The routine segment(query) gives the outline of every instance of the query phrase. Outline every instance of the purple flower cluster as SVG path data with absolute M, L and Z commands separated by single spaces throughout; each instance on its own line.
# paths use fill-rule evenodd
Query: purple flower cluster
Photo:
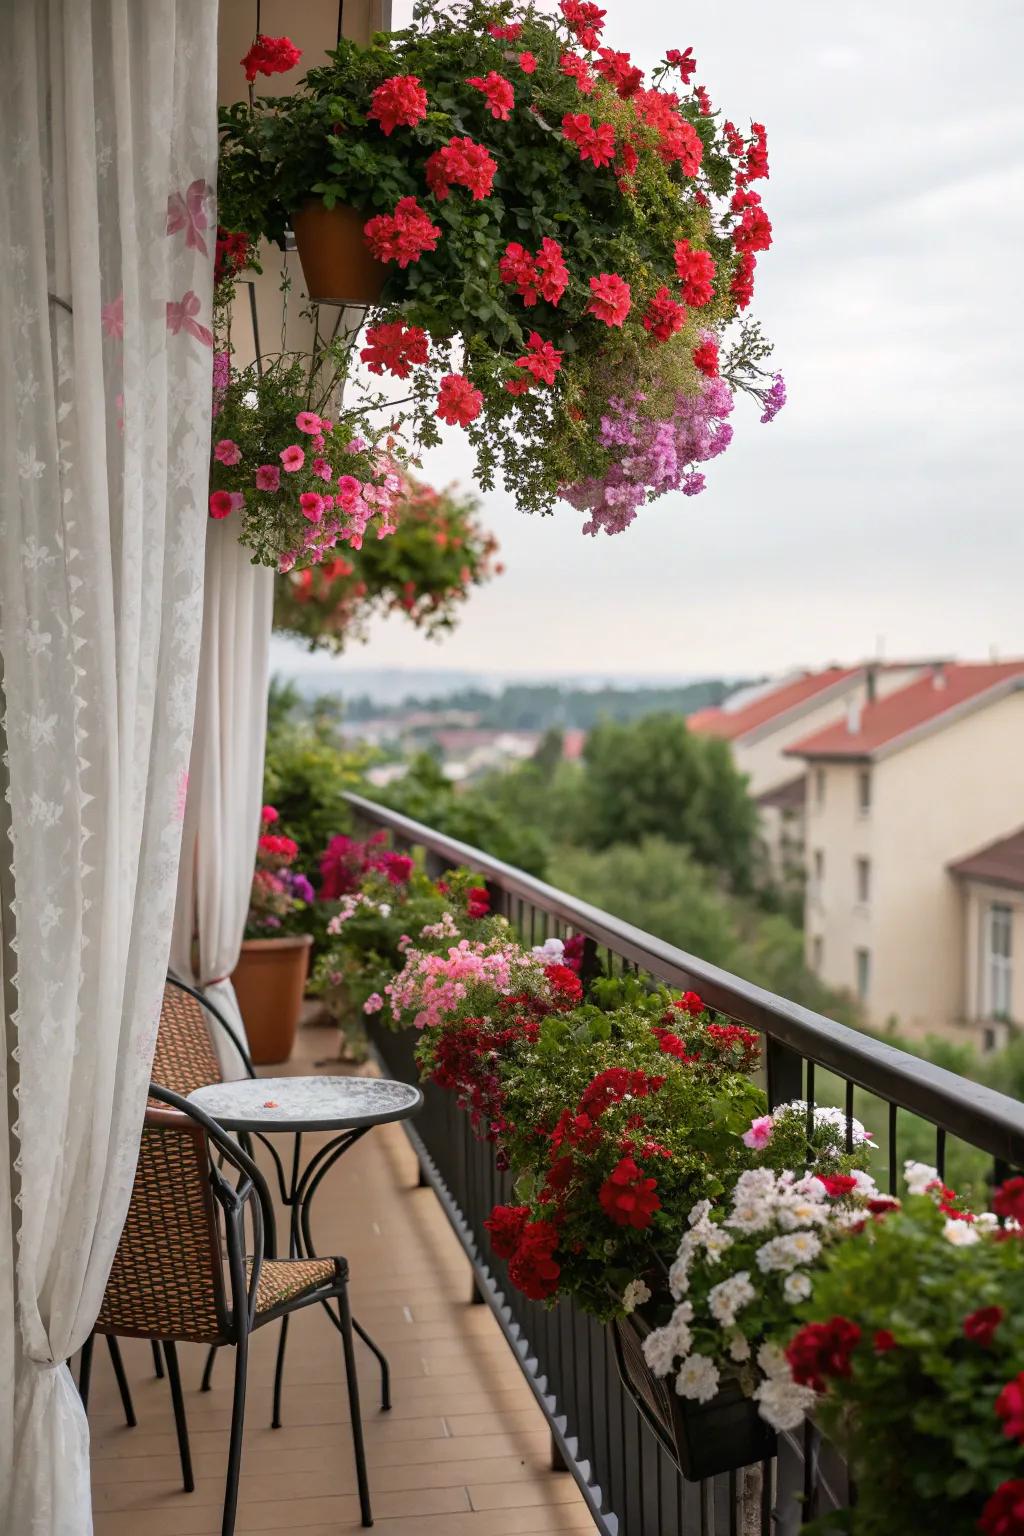
M 779 372 L 774 375 L 772 386 L 761 395 L 761 402 L 764 408 L 764 412 L 760 418 L 761 424 L 767 424 L 773 421 L 786 402 L 786 390 L 783 375 Z
M 735 405 L 732 393 L 720 376 L 705 380 L 699 396 L 677 395 L 673 417 L 657 421 L 642 412 L 643 394 L 636 394 L 631 405 L 620 399 L 610 399 L 610 413 L 601 419 L 600 446 L 620 453 L 602 477 L 589 477 L 561 489 L 561 495 L 573 506 L 592 515 L 581 531 L 595 536 L 602 528 L 609 534 L 621 532 L 633 521 L 641 504 L 676 489 L 691 497 L 704 489 L 705 476 L 691 467 L 722 454 L 732 440 L 733 427 L 725 420 Z

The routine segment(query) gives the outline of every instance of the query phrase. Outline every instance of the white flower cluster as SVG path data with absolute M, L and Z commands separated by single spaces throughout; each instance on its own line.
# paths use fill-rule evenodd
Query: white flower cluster
M 359 908 L 363 907 L 385 918 L 389 917 L 392 909 L 389 903 L 376 901 L 361 893 L 343 896 L 339 911 L 330 919 L 326 932 L 333 937 L 340 934 L 346 922 L 351 919 Z
M 426 925 L 420 930 L 420 937 L 426 939 L 459 938 L 459 931 L 452 913 L 446 910 L 438 922 Z
M 650 1299 L 652 1293 L 646 1283 L 640 1277 L 629 1282 L 623 1293 L 622 1302 L 623 1310 L 628 1314 L 632 1313 Z
M 814 1105 L 813 1120 L 816 1129 L 827 1128 L 835 1131 L 836 1135 L 831 1140 L 837 1151 L 845 1150 L 848 1119 L 844 1111 L 839 1107 Z M 861 1122 L 850 1116 L 851 1141 L 854 1148 L 864 1146 L 871 1148 L 875 1146 L 874 1139 Z M 772 1110 L 772 1118 L 777 1122 L 779 1117 L 791 1113 L 798 1115 L 806 1121 L 808 1105 L 806 1100 L 793 1100 Z
M 816 1394 L 813 1388 L 793 1382 L 789 1365 L 782 1351 L 773 1345 L 763 1344 L 758 1352 L 757 1363 L 764 1378 L 755 1389 L 753 1396 L 758 1403 L 760 1416 L 776 1430 L 782 1432 L 796 1430 L 814 1405 Z
M 550 937 L 541 945 L 533 946 L 532 953 L 543 965 L 563 964 L 565 946 L 562 940 L 555 937 Z

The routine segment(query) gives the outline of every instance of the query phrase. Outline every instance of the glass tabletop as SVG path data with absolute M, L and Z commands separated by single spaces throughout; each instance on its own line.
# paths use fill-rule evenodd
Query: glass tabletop
M 419 1088 L 391 1079 L 318 1075 L 234 1080 L 205 1086 L 189 1094 L 189 1100 L 228 1130 L 281 1131 L 298 1132 L 355 1128 L 387 1123 L 407 1118 L 418 1110 L 424 1099 Z

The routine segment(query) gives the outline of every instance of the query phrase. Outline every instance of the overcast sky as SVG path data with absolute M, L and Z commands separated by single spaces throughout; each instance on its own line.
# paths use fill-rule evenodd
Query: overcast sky
M 665 48 L 693 46 L 712 101 L 741 125 L 754 118 L 767 124 L 772 177 L 762 188 L 776 243 L 760 257 L 753 313 L 763 320 L 787 383 L 790 403 L 772 426 L 761 426 L 752 402 L 738 402 L 732 448 L 708 467 L 708 488 L 699 498 L 664 497 L 617 537 L 583 538 L 580 514 L 565 505 L 547 519 L 522 516 L 497 491 L 486 498 L 484 516 L 501 541 L 507 573 L 473 596 L 457 633 L 438 647 L 395 619 L 376 626 L 370 646 L 352 648 L 349 664 L 579 672 L 748 672 L 850 659 L 883 647 L 886 655 L 941 652 L 981 657 L 1024 653 L 1024 429 L 1024 309 L 1020 295 L 1024 241 L 1024 3 L 1020 0 L 864 0 L 844 7 L 815 0 L 715 0 L 698 7 L 648 0 L 609 0 L 606 40 L 648 66 Z M 435 483 L 470 479 L 471 461 L 455 428 L 426 465 Z M 396 0 L 396 26 L 411 8 Z

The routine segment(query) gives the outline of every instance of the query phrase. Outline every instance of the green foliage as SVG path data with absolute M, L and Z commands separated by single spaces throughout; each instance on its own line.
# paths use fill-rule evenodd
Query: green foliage
M 427 754 L 421 754 L 413 760 L 405 777 L 386 788 L 371 790 L 371 798 L 431 827 L 530 873 L 543 877 L 547 864 L 548 850 L 545 838 L 533 828 L 509 823 L 484 792 L 473 789 L 461 792 L 447 779 L 434 759 Z
M 581 809 L 580 841 L 598 850 L 620 843 L 634 843 L 645 837 L 659 836 L 688 848 L 697 861 L 716 869 L 738 889 L 748 888 L 752 878 L 757 815 L 742 775 L 735 768 L 726 742 L 690 734 L 680 717 L 656 713 L 631 725 L 603 722 L 588 737 L 584 752 L 586 770 Z
M 297 866 L 316 886 L 319 875 L 319 857 L 332 835 L 351 829 L 352 816 L 344 800 L 345 792 L 365 790 L 364 774 L 373 757 L 368 748 L 345 746 L 338 735 L 337 721 L 315 702 L 309 714 L 302 708 L 299 694 L 292 685 L 281 685 L 274 681 L 271 685 L 268 714 L 268 734 L 264 775 L 264 799 L 278 809 L 282 822 L 301 847 Z
M 703 708 L 720 704 L 738 687 L 747 687 L 747 682 L 733 683 L 718 678 L 687 684 L 630 688 L 614 686 L 593 689 L 555 683 L 509 683 L 496 693 L 470 687 L 439 697 L 408 696 L 402 703 L 387 707 L 364 695 L 346 701 L 349 719 L 385 718 L 414 709 L 436 712 L 450 710 L 474 713 L 481 728 L 546 731 L 553 728 L 590 730 L 602 720 L 627 721 L 663 711 L 685 716 Z
M 945 1219 L 929 1197 L 914 1197 L 901 1211 L 830 1251 L 825 1273 L 816 1278 L 813 1300 L 804 1307 L 805 1321 L 826 1321 L 837 1315 L 851 1319 L 862 1330 L 849 1378 L 833 1377 L 820 1411 L 825 1428 L 848 1457 L 859 1492 L 853 1527 L 858 1536 L 889 1536 L 941 1530 L 948 1536 L 975 1536 L 983 1505 L 1000 1483 L 1021 1475 L 1021 1448 L 1003 1434 L 994 1409 L 1000 1390 L 1024 1367 L 1024 1244 L 1019 1240 L 997 1241 L 990 1235 L 967 1247 L 954 1247 L 942 1236 Z M 1004 1315 L 989 1343 L 965 1338 L 964 1315 L 995 1305 Z M 880 1330 L 892 1332 L 897 1346 L 880 1353 L 872 1344 Z M 806 1529 L 821 1532 L 842 1529 L 826 1520 Z

